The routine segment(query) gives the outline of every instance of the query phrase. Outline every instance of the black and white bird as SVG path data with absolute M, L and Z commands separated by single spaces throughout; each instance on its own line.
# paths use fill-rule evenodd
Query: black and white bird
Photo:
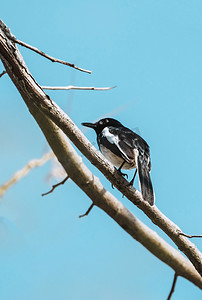
M 121 169 L 136 169 L 133 179 L 130 181 L 130 185 L 133 185 L 134 180 L 137 172 L 138 172 L 140 189 L 144 200 L 148 202 L 153 206 L 155 198 L 150 175 L 151 167 L 150 152 L 149 147 L 145 140 L 137 134 L 131 130 L 124 126 L 118 121 L 114 119 L 110 118 L 105 118 L 93 123 L 82 123 L 83 126 L 89 127 L 94 129 L 97 135 L 97 141 L 99 148 L 102 153 L 114 166 L 118 167 L 118 171 L 123 175 L 126 175 L 121 172 Z

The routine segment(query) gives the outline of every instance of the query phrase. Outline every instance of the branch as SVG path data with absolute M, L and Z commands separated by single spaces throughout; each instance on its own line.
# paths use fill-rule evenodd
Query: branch
M 84 72 L 91 74 L 93 72 L 89 70 L 88 70 L 75 66 L 75 64 L 64 61 L 53 57 L 47 54 L 46 54 L 40 50 L 19 40 L 14 37 L 12 37 L 12 40 L 16 43 L 33 51 L 50 60 L 53 62 L 55 62 L 66 65 L 73 68 L 78 70 Z
M 8 38 L 5 31 L 0 32 L 0 56 L 8 74 L 20 92 L 26 104 L 42 130 L 55 154 L 62 165 L 73 181 L 89 196 L 93 203 L 102 209 L 118 223 L 122 228 L 143 245 L 151 252 L 174 269 L 177 274 L 186 278 L 198 286 L 202 288 L 202 280 L 200 276 L 193 267 L 191 263 L 176 250 L 168 244 L 153 231 L 140 221 L 130 212 L 112 195 L 104 189 L 99 180 L 87 168 L 83 163 L 81 157 L 76 153 L 74 149 L 55 124 L 51 120 L 58 124 L 67 135 L 71 138 L 81 151 L 84 154 L 96 165 L 111 182 L 134 203 L 138 205 L 152 220 L 155 223 L 167 233 L 192 261 L 196 268 L 200 271 L 201 262 L 200 257 L 200 253 L 193 243 L 178 234 L 181 230 L 172 222 L 161 213 L 156 207 L 152 207 L 143 200 L 140 193 L 133 188 L 126 187 L 127 181 L 121 177 L 112 165 L 107 161 L 103 157 L 88 141 L 64 112 L 42 91 L 27 69 L 17 49 L 9 46 Z
M 69 86 L 60 87 L 52 86 L 53 87 L 49 86 L 41 86 L 42 89 L 53 90 L 88 90 L 103 91 L 112 89 L 116 87 L 117 86 L 109 87 L 98 88 L 94 87 L 81 87 L 69 85 Z
M 5 69 L 1 74 L 0 72 L 0 79 L 5 73 L 6 75 L 6 73 Z
M 29 108 L 43 132 L 49 144 L 60 162 L 70 177 L 89 197 L 93 202 L 88 210 L 89 212 L 94 204 L 103 210 L 112 218 L 127 232 L 135 239 L 161 260 L 170 266 L 176 272 L 180 275 L 190 280 L 198 286 L 202 288 L 202 279 L 189 261 L 185 258 L 176 250 L 159 237 L 157 233 L 152 230 L 144 224 L 129 211 L 125 206 L 103 187 L 98 178 L 93 175 L 83 162 L 81 157 L 78 155 L 69 141 L 53 122 L 32 104 L 32 102 L 29 102 Z
M 124 205 L 102 186 L 98 178 L 93 175 L 83 162 L 81 157 L 76 152 L 70 142 L 63 133 L 53 122 L 36 107 L 32 101 L 25 101 L 45 136 L 50 146 L 65 170 L 73 181 L 86 193 L 93 202 L 87 212 L 91 210 L 94 205 L 100 208 L 104 211 L 121 226 L 124 230 L 145 247 L 158 258 L 170 266 L 175 272 L 189 280 L 202 289 L 202 278 L 187 259 L 185 257 L 166 242 L 155 232 L 148 227 L 132 214 Z
M 8 181 L 1 186 L 0 187 L 0 199 L 8 189 L 17 182 L 24 177 L 29 173 L 31 169 L 42 166 L 43 165 L 51 158 L 54 156 L 53 152 L 52 151 L 50 152 L 45 154 L 39 159 L 33 159 L 28 162 L 23 168 L 15 173 L 14 174 Z
M 0 28 L 2 31 L 3 35 L 5 35 L 11 41 L 29 49 L 50 60 L 53 62 L 55 62 L 66 65 L 73 68 L 78 70 L 84 72 L 91 74 L 93 72 L 89 70 L 86 70 L 82 68 L 75 66 L 75 64 L 70 63 L 53 57 L 43 52 L 35 47 L 32 46 L 24 42 L 19 40 L 12 34 L 11 33 L 8 27 L 4 24 L 2 20 L 0 18 Z M 9 43 L 10 45 L 10 42 Z
M 161 228 L 174 242 L 178 247 L 190 260 L 201 275 L 202 275 L 202 257 L 201 253 L 196 246 L 184 237 L 180 235 L 181 229 L 174 223 L 169 219 L 155 206 L 151 206 L 146 202 L 143 199 L 140 192 L 139 192 L 133 187 L 128 187 L 128 183 L 116 170 L 103 156 L 87 139 L 67 115 L 51 100 L 47 97 L 43 95 L 40 101 L 35 97 L 33 100 L 40 110 L 44 112 L 70 139 L 75 145 L 90 162 L 101 171 L 108 180 L 124 195 L 133 203 L 139 207 L 152 221 L 155 224 Z
M 146 202 L 143 199 L 140 193 L 136 189 L 132 187 L 128 188 L 128 183 L 103 156 L 87 139 L 72 121 L 53 101 L 43 97 L 43 102 L 39 101 L 35 101 L 36 105 L 62 130 L 89 161 L 102 172 L 107 179 L 124 195 L 133 203 L 139 207 L 152 221 L 152 222 L 158 226 L 171 238 L 181 251 L 189 258 L 196 268 L 202 276 L 202 257 L 201 253 L 196 246 L 184 237 L 179 235 L 179 233 L 181 230 L 177 225 L 170 220 L 155 206 L 151 206 Z
M 175 287 L 178 275 L 175 273 L 172 285 L 171 290 L 167 299 L 168 300 L 170 300 L 172 295 L 174 292 Z
M 84 214 L 80 215 L 79 214 L 79 218 L 81 218 L 88 215 L 92 209 L 94 205 L 94 203 L 92 203 L 88 209 Z
M 69 176 L 67 176 L 64 178 L 65 179 L 60 182 L 52 186 L 51 190 L 47 192 L 42 194 L 41 196 L 43 196 L 47 195 L 51 193 L 55 190 L 55 188 L 61 185 L 62 185 L 68 180 Z
M 184 237 L 191 238 L 202 238 L 202 235 L 189 235 L 182 232 L 179 232 L 179 235 L 186 236 Z
M 23 42 L 13 37 L 12 40 L 16 43 L 33 51 L 50 60 L 53 62 L 55 62 L 66 65 L 73 68 L 78 70 L 84 72 L 91 74 L 92 72 L 92 71 L 81 68 L 76 66 L 75 64 L 64 61 L 53 57 L 47 54 L 46 54 L 40 50 L 35 47 L 34 47 Z

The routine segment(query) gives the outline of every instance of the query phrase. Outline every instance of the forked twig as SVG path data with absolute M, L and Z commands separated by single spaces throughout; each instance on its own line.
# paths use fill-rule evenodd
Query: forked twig
M 51 90 L 90 90 L 103 91 L 112 89 L 116 87 L 117 86 L 109 87 L 98 88 L 94 87 L 82 87 L 69 85 L 69 86 L 60 87 L 54 86 L 41 86 L 42 89 Z
M 44 196 L 51 193 L 55 190 L 55 188 L 63 184 L 68 180 L 69 176 L 67 175 L 62 181 L 54 185 L 53 185 L 51 190 L 45 193 L 41 194 L 41 196 Z
M 78 70 L 84 72 L 91 74 L 93 72 L 89 70 L 88 70 L 75 66 L 76 65 L 53 57 L 45 53 L 37 48 L 26 43 L 17 39 L 13 36 L 10 36 L 10 40 L 11 39 L 16 43 L 33 51 L 50 60 L 53 62 L 55 62 L 63 64 Z

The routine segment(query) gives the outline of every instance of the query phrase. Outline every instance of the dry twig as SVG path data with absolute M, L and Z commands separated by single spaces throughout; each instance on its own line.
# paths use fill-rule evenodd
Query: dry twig
M 43 196 L 47 195 L 51 193 L 55 190 L 55 188 L 61 185 L 62 185 L 68 180 L 69 176 L 67 176 L 64 178 L 65 179 L 60 182 L 52 186 L 51 190 L 47 192 L 42 194 L 41 196 Z
M 81 215 L 79 215 L 79 218 L 81 218 L 88 215 L 92 209 L 94 205 L 94 203 L 92 203 L 86 212 L 87 213 L 85 213 Z
M 0 79 L 4 74 L 8 73 L 4 70 L 1 74 L 0 72 Z
M 42 89 L 51 90 L 88 90 L 103 91 L 112 89 L 116 87 L 117 86 L 109 87 L 98 88 L 94 87 L 81 87 L 69 85 L 69 86 L 60 87 L 54 86 L 41 86 Z
M 170 300 L 172 295 L 174 292 L 175 287 L 178 275 L 175 273 L 172 285 L 169 295 L 167 299 L 168 300 Z
M 18 171 L 5 183 L 0 187 L 0 197 L 2 197 L 5 192 L 13 185 L 28 174 L 31 169 L 44 165 L 47 161 L 53 157 L 53 153 L 52 151 L 50 152 L 45 154 L 39 159 L 33 159 L 28 162 L 22 169 Z
M 182 232 L 179 232 L 179 235 L 186 236 L 184 237 L 191 238 L 202 238 L 202 235 L 189 235 Z
M 35 47 L 28 44 L 24 42 L 17 39 L 12 35 L 10 38 L 11 39 L 16 43 L 33 51 L 50 60 L 53 62 L 55 62 L 66 65 L 73 68 L 78 70 L 84 72 L 91 74 L 93 72 L 89 70 L 88 70 L 75 66 L 75 64 L 64 61 L 53 57 L 43 52 Z

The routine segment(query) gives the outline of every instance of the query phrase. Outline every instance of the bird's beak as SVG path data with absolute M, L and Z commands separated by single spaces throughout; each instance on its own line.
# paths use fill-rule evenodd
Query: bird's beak
M 89 127 L 95 129 L 96 127 L 96 123 L 82 123 L 83 126 Z

